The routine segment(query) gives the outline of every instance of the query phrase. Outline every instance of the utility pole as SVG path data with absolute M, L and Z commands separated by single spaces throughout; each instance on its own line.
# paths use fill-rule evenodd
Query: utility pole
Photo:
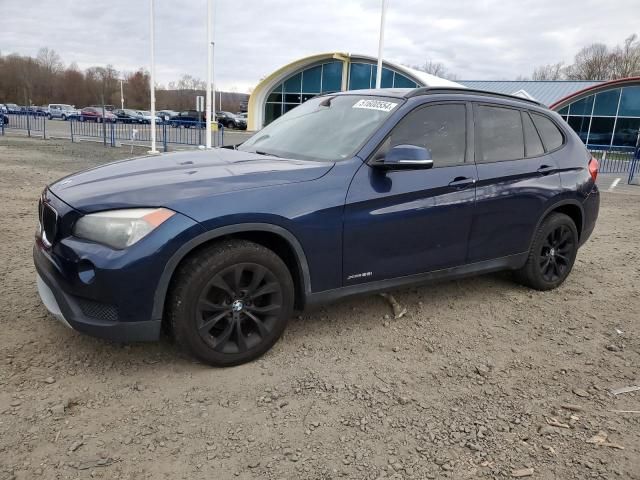
M 124 103 L 123 86 L 123 79 L 120 79 L 120 84 L 121 102 L 121 109 L 124 109 Z
M 380 31 L 379 35 L 378 58 L 377 64 L 376 85 L 376 89 L 382 88 L 381 87 L 382 70 L 384 35 L 385 22 L 386 10 L 386 0 L 381 0 L 381 12 Z
M 155 39 L 154 16 L 154 0 L 150 0 L 150 87 L 151 131 L 151 149 L 148 153 L 155 154 L 159 153 L 156 148 L 156 143 L 155 98 Z
M 208 51 L 207 62 L 207 79 L 206 102 L 206 149 L 212 149 L 212 133 L 211 129 L 212 125 L 212 82 L 213 52 L 212 29 L 213 5 L 213 0 L 207 0 L 207 47 Z

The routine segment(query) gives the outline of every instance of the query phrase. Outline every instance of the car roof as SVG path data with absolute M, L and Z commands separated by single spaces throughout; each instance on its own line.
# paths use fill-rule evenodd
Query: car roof
M 466 87 L 419 87 L 417 88 L 389 88 L 373 89 L 353 90 L 342 92 L 338 92 L 326 95 L 350 95 L 383 96 L 397 98 L 404 98 L 406 99 L 421 96 L 439 94 L 480 96 L 504 99 L 512 100 L 544 107 L 544 105 L 535 100 L 517 96 L 492 92 L 483 90 L 464 88 Z

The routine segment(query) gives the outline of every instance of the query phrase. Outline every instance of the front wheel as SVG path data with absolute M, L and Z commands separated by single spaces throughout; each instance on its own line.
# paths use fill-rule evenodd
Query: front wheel
M 171 287 L 168 308 L 168 320 L 177 343 L 204 363 L 219 367 L 232 366 L 248 362 L 260 356 L 270 349 L 281 336 L 293 311 L 294 299 L 294 287 L 292 277 L 285 263 L 273 251 L 252 242 L 240 240 L 231 240 L 219 243 L 197 255 L 190 258 L 180 266 Z
M 571 271 L 578 251 L 578 233 L 574 221 L 567 215 L 560 213 L 552 213 L 541 224 L 535 234 L 526 264 L 520 270 L 516 271 L 516 277 L 522 284 L 538 290 L 548 290 L 556 288 L 563 283 Z

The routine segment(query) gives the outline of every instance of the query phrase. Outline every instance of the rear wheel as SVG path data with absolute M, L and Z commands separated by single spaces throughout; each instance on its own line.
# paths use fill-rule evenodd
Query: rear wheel
M 571 271 L 577 254 L 578 246 L 578 233 L 574 221 L 568 216 L 561 213 L 553 213 L 544 220 L 536 232 L 526 264 L 516 272 L 517 279 L 525 285 L 538 290 L 549 290 L 557 287 L 564 282 Z
M 187 260 L 178 270 L 170 294 L 168 308 L 168 317 L 176 342 L 198 359 L 213 366 L 229 366 L 241 364 L 259 357 L 272 347 L 282 334 L 293 311 L 294 297 L 294 286 L 290 272 L 282 260 L 272 251 L 260 245 L 247 241 L 233 240 L 220 243 Z

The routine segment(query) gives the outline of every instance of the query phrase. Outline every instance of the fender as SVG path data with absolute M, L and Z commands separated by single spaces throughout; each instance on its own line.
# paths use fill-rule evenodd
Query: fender
M 180 247 L 166 264 L 156 289 L 152 314 L 152 319 L 162 319 L 165 300 L 170 281 L 177 267 L 184 257 L 200 245 L 217 238 L 236 233 L 262 231 L 276 234 L 284 238 L 294 250 L 296 261 L 303 283 L 303 298 L 308 297 L 311 292 L 310 274 L 307 259 L 300 243 L 292 233 L 284 228 L 273 224 L 263 223 L 241 223 L 217 228 L 198 235 Z
M 535 232 L 537 232 L 541 224 L 544 220 L 551 212 L 559 207 L 567 205 L 577 206 L 580 210 L 581 214 L 581 218 L 583 219 L 580 231 L 578 231 L 579 237 L 582 237 L 582 231 L 584 228 L 584 218 L 585 218 L 583 205 L 578 200 L 574 199 L 563 199 L 552 204 L 545 210 L 538 220 L 531 236 L 528 252 L 530 251 L 532 246 L 535 235 Z

